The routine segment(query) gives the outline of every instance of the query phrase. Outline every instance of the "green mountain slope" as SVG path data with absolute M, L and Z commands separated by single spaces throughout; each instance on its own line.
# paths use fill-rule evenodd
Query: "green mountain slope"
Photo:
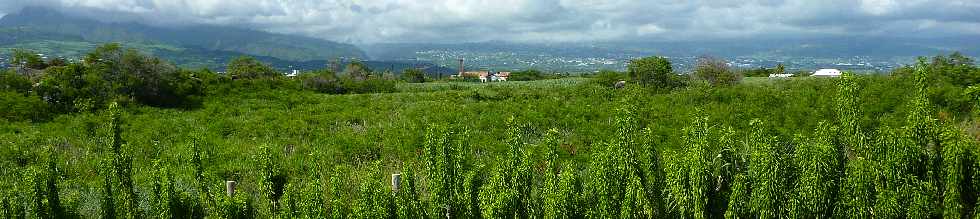
M 362 59 L 366 58 L 365 53 L 354 45 L 339 43 L 318 39 L 234 28 L 213 26 L 157 27 L 134 23 L 109 23 L 67 15 L 46 8 L 26 8 L 19 12 L 0 18 L 0 28 L 6 28 L 4 36 L 0 36 L 0 44 L 26 43 L 24 41 L 49 40 L 63 41 L 67 39 L 96 43 L 113 42 L 122 42 L 128 44 L 168 44 L 180 47 L 192 47 L 207 50 L 234 52 L 257 56 L 267 56 L 289 61 L 327 60 L 340 57 Z M 13 31 L 22 33 L 7 34 Z

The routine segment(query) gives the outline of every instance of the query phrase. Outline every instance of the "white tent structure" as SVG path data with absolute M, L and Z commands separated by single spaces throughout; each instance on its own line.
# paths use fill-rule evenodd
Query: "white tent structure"
M 840 70 L 836 69 L 821 69 L 816 71 L 810 76 L 815 77 L 839 77 L 843 74 Z

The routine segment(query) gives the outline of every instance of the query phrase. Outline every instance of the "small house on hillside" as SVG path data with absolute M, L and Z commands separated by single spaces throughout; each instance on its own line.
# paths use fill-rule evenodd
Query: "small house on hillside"
M 493 75 L 493 81 L 507 81 L 507 80 L 511 74 L 511 72 L 499 72 Z
M 839 77 L 843 74 L 840 70 L 836 69 L 821 69 L 816 71 L 810 76 L 815 77 Z
M 769 78 L 786 78 L 793 77 L 794 74 L 769 74 Z
M 295 77 L 299 75 L 300 73 L 300 71 L 298 70 L 293 70 L 289 73 L 285 75 L 288 77 Z

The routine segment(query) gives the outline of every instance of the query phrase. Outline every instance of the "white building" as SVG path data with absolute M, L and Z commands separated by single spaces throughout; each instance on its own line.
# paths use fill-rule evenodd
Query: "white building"
M 788 78 L 793 76 L 795 74 L 771 74 L 770 73 L 769 78 Z
M 816 71 L 810 76 L 815 77 L 839 77 L 843 74 L 840 70 L 836 69 L 821 69 Z
M 293 71 L 285 76 L 289 77 L 293 77 L 298 76 L 300 72 L 298 71 L 300 70 L 291 70 Z

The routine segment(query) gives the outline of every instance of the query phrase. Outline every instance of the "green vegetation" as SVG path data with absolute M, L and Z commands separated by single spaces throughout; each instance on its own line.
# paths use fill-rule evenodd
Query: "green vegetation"
M 594 76 L 594 81 L 598 84 L 604 86 L 610 87 L 614 86 L 618 82 L 627 80 L 628 76 L 622 73 L 610 70 L 603 70 L 599 72 Z
M 980 133 L 969 129 L 977 124 L 976 84 L 961 81 L 979 75 L 980 70 L 970 59 L 952 62 L 924 60 L 888 76 L 847 76 L 839 79 L 805 78 L 759 83 L 724 82 L 726 86 L 703 86 L 662 67 L 665 60 L 654 58 L 636 61 L 628 74 L 605 72 L 593 79 L 577 78 L 495 83 L 439 82 L 403 83 L 353 62 L 339 75 L 326 69 L 291 77 L 229 77 L 208 72 L 183 70 L 151 57 L 110 45 L 94 51 L 85 62 L 47 68 L 37 87 L 17 72 L 4 73 L 0 99 L 12 108 L 0 117 L 0 217 L 109 218 L 459 218 L 795 218 L 800 217 L 977 218 L 980 183 Z M 183 95 L 192 107 L 171 107 L 151 100 L 174 100 Z M 627 78 L 634 82 L 619 90 L 604 84 Z M 226 180 L 239 183 L 233 197 L 225 193 Z M 246 61 L 245 75 L 263 64 Z M 393 173 L 401 174 L 397 190 L 390 185 Z M 54 111 L 40 121 L 30 113 Z
M 709 85 L 714 86 L 734 85 L 740 81 L 743 76 L 737 72 L 732 70 L 728 67 L 728 63 L 724 60 L 711 57 L 703 57 L 698 60 L 697 66 L 694 68 L 693 76 L 699 79 L 706 81 Z
M 664 57 L 649 57 L 645 58 L 637 59 L 631 61 L 627 68 L 628 75 L 635 81 L 643 85 L 664 89 L 671 89 L 683 86 L 683 82 L 680 76 L 679 76 L 674 72 L 670 61 Z
M 761 67 L 757 69 L 747 69 L 739 70 L 741 74 L 745 76 L 746 77 L 767 77 L 771 74 L 784 74 L 786 73 L 785 66 L 782 65 L 784 64 L 778 64 L 773 68 L 765 68 Z
M 405 69 L 402 74 L 403 79 L 407 82 L 412 83 L 423 83 L 427 81 L 425 74 L 422 70 L 416 69 L 412 68 L 414 69 Z
M 513 71 L 508 79 L 510 81 L 528 81 L 548 79 L 550 77 L 548 77 L 542 72 L 534 69 L 531 69 L 527 70 L 514 72 Z
M 0 45 L 7 44 L 32 43 L 40 41 L 78 45 L 114 42 L 124 42 L 128 44 L 145 44 L 176 49 L 195 50 L 200 49 L 212 52 L 227 52 L 245 55 L 271 57 L 288 61 L 308 61 L 318 59 L 331 59 L 336 57 L 359 58 L 366 57 L 365 53 L 353 45 L 312 38 L 286 35 L 236 28 L 206 25 L 175 27 L 161 27 L 132 23 L 105 22 L 83 17 L 67 14 L 51 9 L 35 7 L 27 7 L 17 13 L 9 14 L 0 19 Z M 211 59 L 204 54 L 201 59 Z M 200 51 L 190 51 L 195 53 Z
M 280 77 L 284 75 L 269 66 L 251 57 L 243 56 L 230 61 L 227 68 L 227 74 L 233 78 L 238 79 L 263 79 Z

